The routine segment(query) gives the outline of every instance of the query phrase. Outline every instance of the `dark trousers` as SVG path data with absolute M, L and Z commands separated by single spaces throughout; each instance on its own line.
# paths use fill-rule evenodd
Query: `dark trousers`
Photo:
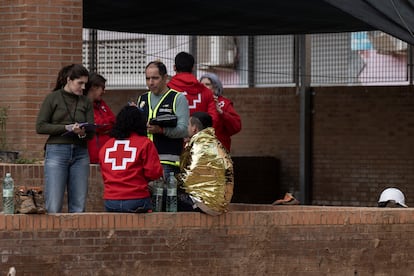
M 193 200 L 190 198 L 189 194 L 185 193 L 182 189 L 178 189 L 177 202 L 178 206 L 177 207 L 179 212 L 202 212 L 201 208 L 195 207 Z

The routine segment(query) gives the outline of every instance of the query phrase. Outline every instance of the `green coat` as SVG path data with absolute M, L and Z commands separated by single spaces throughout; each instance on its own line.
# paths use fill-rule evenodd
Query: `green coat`
M 77 135 L 66 134 L 65 125 L 72 124 L 76 122 L 81 123 L 87 122 L 90 123 L 94 123 L 94 116 L 92 102 L 84 95 L 79 96 L 60 89 L 48 94 L 44 100 L 39 111 L 36 124 L 36 130 L 38 134 L 49 134 L 46 144 L 74 144 L 87 146 L 86 140 L 92 138 L 95 132 L 91 131 L 86 131 L 87 137 L 81 140 Z

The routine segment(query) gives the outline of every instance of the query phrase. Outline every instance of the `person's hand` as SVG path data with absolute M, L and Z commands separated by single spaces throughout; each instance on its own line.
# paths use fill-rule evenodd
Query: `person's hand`
M 73 128 L 74 124 L 67 124 L 69 125 L 65 125 L 65 126 L 66 131 L 70 131 L 68 132 L 73 131 Z
M 163 134 L 164 131 L 163 128 L 157 125 L 152 125 L 148 124 L 147 127 L 147 132 L 151 134 Z
M 221 109 L 220 104 L 218 101 L 218 97 L 215 95 L 214 94 L 214 99 L 216 107 L 216 109 L 219 114 L 223 114 L 223 110 Z
M 217 102 L 216 105 L 216 109 L 219 114 L 223 114 L 223 111 Z
M 77 123 L 76 123 L 74 124 L 73 125 L 72 131 L 75 132 L 73 133 L 80 135 L 78 136 L 83 136 L 85 135 L 85 131 L 86 131 L 84 127 L 79 127 L 81 126 Z

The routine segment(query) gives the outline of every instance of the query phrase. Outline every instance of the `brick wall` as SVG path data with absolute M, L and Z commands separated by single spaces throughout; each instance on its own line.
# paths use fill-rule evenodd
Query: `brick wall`
M 414 206 L 414 149 L 413 145 L 414 131 L 414 95 L 412 89 L 408 87 L 354 87 L 350 88 L 332 87 L 315 89 L 313 113 L 313 200 L 314 204 L 373 206 L 378 199 L 381 191 L 388 187 L 396 186 L 400 188 L 406 196 L 409 205 Z
M 411 142 L 414 130 L 414 96 L 408 87 L 368 87 L 364 88 L 354 87 L 333 87 L 331 88 L 315 88 L 313 99 L 313 204 L 328 205 L 375 206 L 381 190 L 389 186 L 398 186 L 405 194 L 409 205 L 414 205 L 414 191 L 411 184 L 414 179 L 413 147 Z M 299 109 L 298 96 L 293 89 L 269 88 L 265 89 L 228 89 L 227 96 L 233 100 L 236 108 L 242 118 L 243 130 L 233 138 L 232 156 L 272 156 L 280 161 L 280 176 L 278 194 L 274 195 L 275 199 L 281 197 L 285 191 L 299 189 Z M 139 95 L 143 91 L 108 91 L 106 99 L 116 113 L 133 95 Z M 46 137 L 38 135 L 42 141 L 36 146 L 40 152 Z M 268 175 L 269 183 L 273 182 L 273 175 Z
M 291 189 L 298 190 L 299 164 L 299 98 L 293 88 L 258 88 L 256 89 L 226 89 L 225 95 L 233 101 L 236 111 L 240 114 L 242 121 L 242 131 L 233 137 L 232 142 L 232 148 L 231 152 L 232 156 L 269 156 L 280 160 L 280 177 L 276 174 L 263 177 L 268 183 L 273 183 L 278 182 L 280 193 L 274 195 L 275 199 L 279 197 L 287 191 Z M 119 111 L 130 99 L 136 97 L 145 91 L 139 90 L 127 90 L 125 91 L 107 91 L 105 97 L 106 101 L 112 108 L 115 113 Z
M 230 212 L 216 218 L 197 213 L 168 213 L 134 214 L 95 213 L 48 215 L 0 215 L 0 234 L 1 254 L 0 271 L 5 274 L 10 266 L 15 266 L 18 275 L 204 275 L 374 275 L 411 275 L 414 268 L 412 260 L 414 215 L 413 209 L 388 209 L 353 207 L 271 206 L 235 205 Z
M 45 96 L 54 86 L 57 74 L 62 66 L 72 63 L 82 63 L 82 0 L 57 0 L 52 2 L 47 0 L 24 0 L 20 1 L 2 0 L 0 4 L 0 95 L 0 107 L 9 107 L 9 118 L 7 122 L 7 149 L 20 151 L 22 156 L 29 157 L 40 157 L 44 141 L 44 136 L 35 135 L 35 121 L 40 104 Z
M 414 181 L 414 149 L 412 142 L 414 131 L 414 95 L 411 87 L 314 87 L 312 124 L 313 184 L 313 204 L 330 205 L 375 206 L 381 191 L 385 188 L 391 186 L 399 187 L 405 194 L 409 205 L 414 205 L 414 189 L 411 185 Z M 280 174 L 279 193 L 275 198 L 290 190 L 299 191 L 299 97 L 293 88 L 257 88 L 255 89 L 226 89 L 225 93 L 234 103 L 236 109 L 242 117 L 243 130 L 233 137 L 232 156 L 271 156 L 280 160 Z M 137 91 L 119 92 L 112 91 L 107 94 L 109 103 L 116 102 L 125 103 L 130 96 L 141 93 Z M 267 181 L 272 184 L 274 175 L 269 175 Z M 256 188 L 253 182 L 252 191 Z
M 0 179 L 2 180 L 4 176 L 7 172 L 10 172 L 14 180 L 15 186 L 38 187 L 43 187 L 44 182 L 43 180 L 44 172 L 44 168 L 42 164 L 0 164 Z M 95 165 L 90 165 L 89 185 L 86 209 L 87 212 L 99 212 L 104 211 L 103 198 L 102 200 L 103 192 L 103 182 L 99 166 L 94 164 Z M 62 212 L 67 212 L 66 195 L 64 205 Z M 0 195 L 2 195 L 2 191 L 0 189 Z
M 329 88 L 315 88 L 313 123 L 313 204 L 374 206 L 383 187 L 398 186 L 407 196 L 409 204 L 414 204 L 414 191 L 411 184 L 414 178 L 411 138 L 414 131 L 414 118 L 412 114 L 414 99 L 411 87 L 333 87 Z M 0 3 L 0 94 L 0 106 L 10 107 L 7 125 L 8 149 L 19 151 L 22 158 L 42 158 L 45 135 L 35 135 L 35 121 L 40 104 L 52 88 L 58 71 L 63 65 L 81 62 L 82 40 L 82 0 L 58 0 L 52 2 L 43 0 L 37 1 L 29 0 L 15 1 L 5 0 Z M 240 113 L 243 123 L 243 130 L 233 138 L 232 156 L 270 156 L 280 161 L 279 193 L 275 197 L 279 197 L 289 190 L 299 191 L 299 98 L 294 88 L 254 88 L 244 89 L 228 88 L 224 94 L 234 101 L 235 108 Z M 116 113 L 133 96 L 139 95 L 142 91 L 107 91 L 107 101 Z

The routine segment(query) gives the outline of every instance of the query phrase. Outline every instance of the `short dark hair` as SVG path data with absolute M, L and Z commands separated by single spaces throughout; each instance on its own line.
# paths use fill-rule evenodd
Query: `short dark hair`
M 150 62 L 149 62 L 145 68 L 145 72 L 147 69 L 147 68 L 153 65 L 158 68 L 159 72 L 160 75 L 162 76 L 167 75 L 167 70 L 165 64 L 160 61 L 152 61 Z
M 194 58 L 191 54 L 184 52 L 179 52 L 175 57 L 175 67 L 177 72 L 186 72 L 191 73 L 193 69 L 195 62 Z
M 141 136 L 147 136 L 146 123 L 146 117 L 143 112 L 139 110 L 136 106 L 126 106 L 121 109 L 117 116 L 115 124 L 111 131 L 110 136 L 116 139 L 125 139 L 129 137 L 133 131 L 134 132 Z
M 191 124 L 196 126 L 199 129 L 197 130 L 202 130 L 209 127 L 212 127 L 213 123 L 212 122 L 212 118 L 208 113 L 204 112 L 195 112 L 190 116 L 190 120 Z
M 97 73 L 93 72 L 89 74 L 89 76 L 87 84 L 85 86 L 84 94 L 87 95 L 91 87 L 102 87 L 104 88 L 106 83 L 106 79 L 101 75 Z

